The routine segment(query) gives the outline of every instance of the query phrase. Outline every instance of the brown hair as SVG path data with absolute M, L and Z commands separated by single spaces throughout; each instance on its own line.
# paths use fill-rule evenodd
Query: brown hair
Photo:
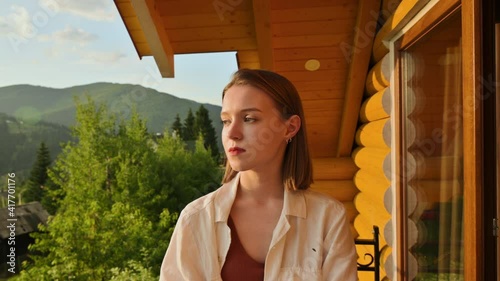
M 298 92 L 293 84 L 286 78 L 274 72 L 264 70 L 248 69 L 241 69 L 233 74 L 232 79 L 223 90 L 222 99 L 229 88 L 236 85 L 249 85 L 259 89 L 268 95 L 276 103 L 277 109 L 281 111 L 282 118 L 287 119 L 294 115 L 298 115 L 301 120 L 301 126 L 291 142 L 287 145 L 283 161 L 282 176 L 284 186 L 290 190 L 307 189 L 313 181 L 312 176 L 312 164 L 309 153 L 307 139 L 304 114 L 300 98 Z M 225 183 L 233 179 L 237 172 L 232 169 L 228 162 L 226 162 L 226 168 L 222 183 Z

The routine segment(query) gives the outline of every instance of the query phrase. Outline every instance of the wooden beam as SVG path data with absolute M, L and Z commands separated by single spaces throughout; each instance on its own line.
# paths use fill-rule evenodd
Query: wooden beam
M 347 80 L 346 91 L 339 135 L 339 141 L 337 149 L 337 156 L 349 156 L 351 153 L 362 99 L 364 90 L 363 83 L 359 82 L 365 80 L 368 69 L 373 41 L 376 25 L 376 21 L 373 14 L 378 15 L 380 7 L 380 0 L 361 0 L 358 9 L 358 14 L 357 18 L 353 45 L 351 51 L 349 72 Z
M 315 181 L 320 180 L 352 180 L 355 174 L 358 169 L 354 163 L 353 159 L 349 157 L 343 157 L 341 158 L 313 158 L 313 177 Z
M 326 194 L 342 202 L 352 202 L 355 196 L 359 192 L 356 188 L 352 180 L 317 180 L 311 185 L 310 189 L 319 192 Z
M 269 0 L 253 0 L 253 5 L 254 21 L 256 34 L 256 38 L 260 63 L 260 68 L 270 70 L 274 70 L 274 61 L 273 52 L 272 33 L 271 10 Z
M 378 120 L 389 117 L 391 112 L 391 97 L 389 88 L 385 88 L 384 90 L 378 92 L 369 98 L 365 101 L 363 103 L 360 110 L 360 122 L 366 123 L 372 121 Z
M 364 193 L 369 194 L 376 196 L 378 194 L 382 194 L 386 192 L 390 188 L 391 184 L 390 180 L 388 180 L 385 176 L 380 174 L 378 175 L 372 174 L 365 169 L 360 169 L 355 175 L 353 181 L 356 187 L 359 191 Z
M 354 200 L 354 204 L 360 215 L 369 218 L 372 220 L 376 220 L 377 222 L 374 221 L 372 225 L 384 226 L 391 218 L 391 216 L 387 210 L 387 207 L 385 206 L 384 199 L 386 191 L 379 193 L 376 195 L 368 194 L 364 192 L 359 192 Z
M 366 238 L 373 237 L 373 225 L 377 225 L 382 230 L 383 230 L 388 221 L 387 216 L 390 220 L 390 215 L 387 214 L 386 217 L 382 216 L 383 217 L 375 217 L 380 213 L 386 213 L 385 210 L 381 211 L 375 207 L 376 208 L 372 208 L 377 211 L 372 215 L 368 213 L 359 214 L 354 220 L 354 227 L 357 232 L 361 238 Z M 379 235 L 381 249 L 387 243 L 385 239 L 385 235 Z
M 152 54 L 161 73 L 162 77 L 174 77 L 174 65 L 173 50 L 158 10 L 156 8 L 155 0 L 131 0 L 132 5 L 136 13 L 147 40 L 149 46 L 150 46 Z
M 367 123 L 363 125 L 357 130 L 355 138 L 357 144 L 361 146 L 380 148 L 386 149 L 391 147 L 391 123 L 389 118 L 383 119 Z
M 401 2 L 401 0 L 382 0 L 381 10 L 380 17 L 382 24 L 393 14 Z
M 482 137 L 484 133 L 482 129 L 482 117 L 483 85 L 480 78 L 484 76 L 481 70 L 482 48 L 482 29 L 481 22 L 482 16 L 480 0 L 473 0 L 469 1 L 462 1 L 461 15 L 462 35 L 462 73 L 463 117 L 463 145 L 464 157 L 463 161 L 464 209 L 464 230 L 464 253 L 468 253 L 464 257 L 464 280 L 484 280 L 485 265 L 484 256 L 484 233 L 486 226 L 483 222 L 485 215 L 483 211 L 484 197 L 484 190 L 482 174 L 483 166 Z
M 366 169 L 366 171 L 372 174 L 379 175 L 384 175 L 387 179 L 391 179 L 391 158 L 390 149 L 386 149 L 366 147 L 359 147 L 354 150 L 352 157 L 357 167 L 361 169 Z
M 384 40 L 391 37 L 395 30 L 400 30 L 402 26 L 406 25 L 411 19 L 414 15 L 418 13 L 425 4 L 431 0 L 403 0 L 399 5 L 392 16 L 388 18 L 385 23 L 376 35 L 373 47 L 373 61 L 377 62 L 383 58 L 389 51 L 388 47 L 385 45 Z
M 346 213 L 347 219 L 351 224 L 353 223 L 355 218 L 358 214 L 358 212 L 355 207 L 353 203 L 354 202 L 342 202 L 345 209 L 346 209 Z
M 143 32 L 141 28 L 137 28 L 134 24 L 137 20 L 135 12 L 133 9 L 129 0 L 115 0 L 114 2 L 117 9 L 129 35 L 131 37 L 134 47 L 139 58 L 142 58 L 143 52 L 145 49 L 149 50 L 149 46 L 145 47 L 143 42 L 142 46 L 138 46 L 137 42 L 135 41 L 132 33 L 134 30 L 138 30 L 141 32 Z
M 366 94 L 370 96 L 380 91 L 389 86 L 390 74 L 391 69 L 390 62 L 390 58 L 388 53 L 382 59 L 376 63 L 369 72 L 366 78 Z

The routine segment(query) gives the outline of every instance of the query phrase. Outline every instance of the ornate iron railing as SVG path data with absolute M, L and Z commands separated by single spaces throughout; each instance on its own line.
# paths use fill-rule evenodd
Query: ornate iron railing
M 373 253 L 365 253 L 363 258 L 370 258 L 370 261 L 367 263 L 357 263 L 358 268 L 356 269 L 359 271 L 373 271 L 375 276 L 374 277 L 374 281 L 380 281 L 380 259 L 379 236 L 379 230 L 378 226 L 373 226 L 373 239 L 356 239 L 355 242 L 356 245 L 372 245 L 374 249 Z

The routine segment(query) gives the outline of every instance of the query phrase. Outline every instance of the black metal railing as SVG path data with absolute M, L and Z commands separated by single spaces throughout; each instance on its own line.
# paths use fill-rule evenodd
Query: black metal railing
M 372 245 L 374 249 L 373 253 L 365 253 L 364 256 L 365 260 L 367 257 L 371 260 L 367 263 L 357 263 L 358 268 L 356 269 L 359 271 L 373 271 L 375 276 L 374 277 L 374 281 L 380 281 L 380 259 L 379 236 L 379 230 L 378 226 L 373 226 L 373 239 L 356 239 L 355 242 L 356 245 Z

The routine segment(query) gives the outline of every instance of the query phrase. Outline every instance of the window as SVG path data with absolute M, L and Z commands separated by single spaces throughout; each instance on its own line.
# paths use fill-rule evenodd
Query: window
M 464 265 L 463 230 L 463 188 L 464 184 L 463 163 L 464 156 L 463 143 L 462 64 L 461 19 L 459 11 L 444 20 L 413 44 L 402 49 L 399 54 L 399 120 L 400 130 L 399 135 L 401 172 L 400 188 L 404 189 L 402 206 L 403 212 L 407 275 L 408 280 L 463 280 Z

